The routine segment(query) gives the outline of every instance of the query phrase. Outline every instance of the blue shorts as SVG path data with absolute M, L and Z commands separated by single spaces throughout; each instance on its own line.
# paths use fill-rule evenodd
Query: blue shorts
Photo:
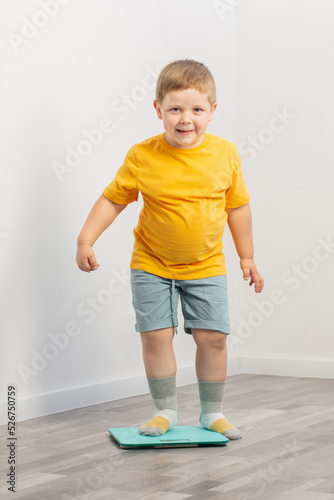
M 213 330 L 230 335 L 230 329 L 227 290 L 226 276 L 223 275 L 200 279 L 184 280 L 177 280 L 164 278 L 139 270 L 131 270 L 131 277 L 132 301 L 136 316 L 136 331 L 142 332 L 178 326 L 177 310 L 179 298 L 181 296 L 182 311 L 184 318 L 184 328 L 186 333 L 192 334 L 191 328 Z

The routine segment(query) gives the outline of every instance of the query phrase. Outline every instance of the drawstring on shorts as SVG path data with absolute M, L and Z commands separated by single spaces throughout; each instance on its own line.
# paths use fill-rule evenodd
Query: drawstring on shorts
M 175 332 L 177 335 L 177 327 L 176 327 L 174 322 L 173 307 L 173 297 L 175 290 L 175 281 L 173 278 L 171 281 L 171 287 L 170 300 L 171 310 L 171 314 L 172 324 L 174 328 L 175 326 Z

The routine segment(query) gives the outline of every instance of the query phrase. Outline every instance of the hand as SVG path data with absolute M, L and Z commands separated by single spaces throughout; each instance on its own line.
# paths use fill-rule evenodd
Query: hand
M 255 292 L 259 294 L 262 290 L 264 286 L 264 281 L 262 277 L 258 272 L 253 259 L 240 259 L 240 266 L 243 272 L 243 276 L 246 281 L 251 277 L 251 281 L 250 281 L 249 285 L 255 284 Z
M 78 245 L 76 260 L 78 266 L 81 270 L 86 272 L 90 272 L 94 270 L 97 270 L 100 265 L 96 260 L 95 254 L 92 247 L 87 244 L 82 245 Z

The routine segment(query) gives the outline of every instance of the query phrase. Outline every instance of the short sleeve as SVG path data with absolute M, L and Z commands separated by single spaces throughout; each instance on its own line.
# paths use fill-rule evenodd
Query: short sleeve
M 227 189 L 226 194 L 226 208 L 236 208 L 246 204 L 250 201 L 250 197 L 247 189 L 243 173 L 242 168 L 240 156 L 235 145 L 233 145 L 232 158 L 233 167 L 232 168 L 232 182 L 231 186 Z
M 118 204 L 128 204 L 138 200 L 138 164 L 135 152 L 135 145 L 128 152 L 124 160 L 123 165 L 119 168 L 113 181 L 104 189 L 103 194 L 110 200 Z

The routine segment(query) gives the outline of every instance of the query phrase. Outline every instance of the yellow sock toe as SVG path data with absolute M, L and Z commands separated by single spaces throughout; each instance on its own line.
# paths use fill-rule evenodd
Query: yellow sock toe
M 168 431 L 170 427 L 170 423 L 166 418 L 158 416 L 156 416 L 148 422 L 140 427 L 139 430 L 143 429 L 147 427 L 156 427 L 160 428 L 163 432 L 163 434 Z
M 216 420 L 215 420 L 211 426 L 210 425 L 210 430 L 221 433 L 221 434 L 227 430 L 237 430 L 237 428 L 230 423 L 226 418 L 220 418 Z

